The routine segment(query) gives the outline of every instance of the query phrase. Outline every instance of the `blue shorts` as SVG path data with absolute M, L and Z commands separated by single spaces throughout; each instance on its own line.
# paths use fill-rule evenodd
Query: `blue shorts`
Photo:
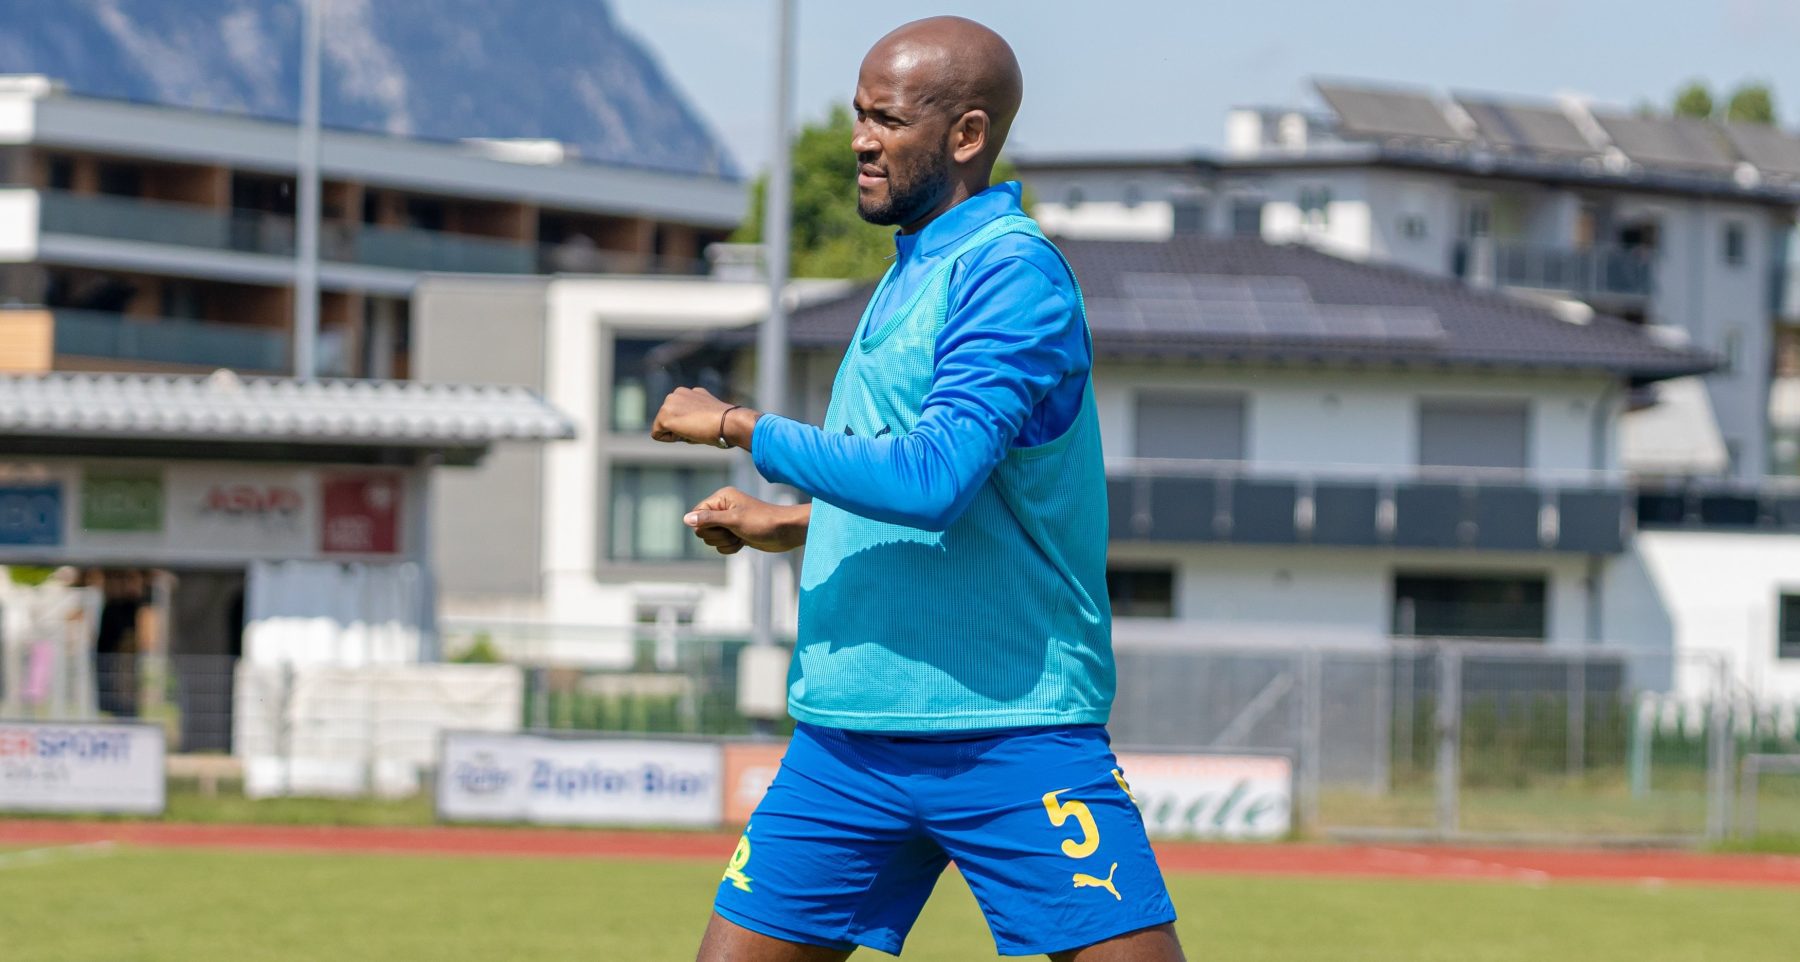
M 1101 726 L 1029 728 L 939 736 L 898 737 L 800 724 L 770 788 L 754 814 L 721 882 L 714 909 L 729 921 L 774 938 L 847 950 L 860 945 L 897 955 L 944 867 L 954 860 L 984 912 L 1001 955 L 1065 952 L 1176 918 L 1146 833 Z

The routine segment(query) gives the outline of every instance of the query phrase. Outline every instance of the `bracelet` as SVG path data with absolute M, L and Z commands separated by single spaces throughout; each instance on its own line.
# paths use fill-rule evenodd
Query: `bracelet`
M 716 444 L 720 449 L 728 449 L 732 446 L 725 436 L 725 430 L 726 420 L 730 413 L 736 410 L 742 409 L 744 405 L 733 405 L 722 412 Z

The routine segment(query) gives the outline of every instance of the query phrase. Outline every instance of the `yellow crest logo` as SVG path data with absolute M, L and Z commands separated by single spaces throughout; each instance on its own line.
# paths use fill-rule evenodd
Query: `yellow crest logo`
M 751 892 L 752 879 L 743 872 L 751 856 L 751 847 L 747 834 L 741 837 L 722 877 L 722 881 L 728 881 L 740 891 Z

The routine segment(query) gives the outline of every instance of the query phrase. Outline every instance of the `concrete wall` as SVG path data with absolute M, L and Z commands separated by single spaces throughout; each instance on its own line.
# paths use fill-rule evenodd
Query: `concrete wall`
M 1619 403 L 1604 377 L 1543 377 L 1419 374 L 1399 372 L 1338 371 L 1302 373 L 1234 368 L 1186 368 L 1169 365 L 1105 364 L 1096 373 L 1096 399 L 1109 457 L 1133 457 L 1136 396 L 1145 390 L 1238 394 L 1246 399 L 1246 459 L 1259 465 L 1303 465 L 1326 470 L 1331 464 L 1410 470 L 1418 461 L 1418 411 L 1422 401 L 1440 399 L 1483 399 L 1524 401 L 1530 406 L 1528 440 L 1531 470 L 1547 473 L 1616 469 L 1616 436 L 1610 429 Z M 1597 406 L 1603 404 L 1610 410 L 1596 418 Z M 1596 442 L 1602 458 L 1595 465 Z
M 496 601 L 510 597 L 527 606 L 542 590 L 545 445 L 496 444 L 482 464 L 472 468 L 442 470 L 436 476 L 432 520 L 432 559 L 443 594 Z M 511 384 L 543 390 L 546 366 L 544 316 L 548 282 L 540 279 L 449 277 L 429 277 L 418 286 L 413 305 L 412 365 L 415 379 L 428 382 Z

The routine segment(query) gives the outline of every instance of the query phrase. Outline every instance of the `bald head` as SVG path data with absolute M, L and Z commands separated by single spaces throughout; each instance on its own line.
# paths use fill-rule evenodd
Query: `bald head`
M 864 71 L 874 67 L 902 83 L 922 106 L 942 111 L 950 119 L 971 111 L 983 111 L 988 117 L 987 145 L 990 157 L 997 157 L 1022 100 L 1022 74 L 1012 49 L 1000 35 L 976 21 L 954 16 L 940 16 L 919 20 L 900 26 L 879 40 L 863 59 Z
M 855 101 L 856 125 L 852 146 L 858 158 L 859 213 L 868 221 L 915 231 L 950 207 L 985 189 L 1022 98 L 1022 75 L 1010 46 L 997 33 L 969 19 L 945 16 L 910 22 L 885 35 L 865 56 L 859 72 Z

